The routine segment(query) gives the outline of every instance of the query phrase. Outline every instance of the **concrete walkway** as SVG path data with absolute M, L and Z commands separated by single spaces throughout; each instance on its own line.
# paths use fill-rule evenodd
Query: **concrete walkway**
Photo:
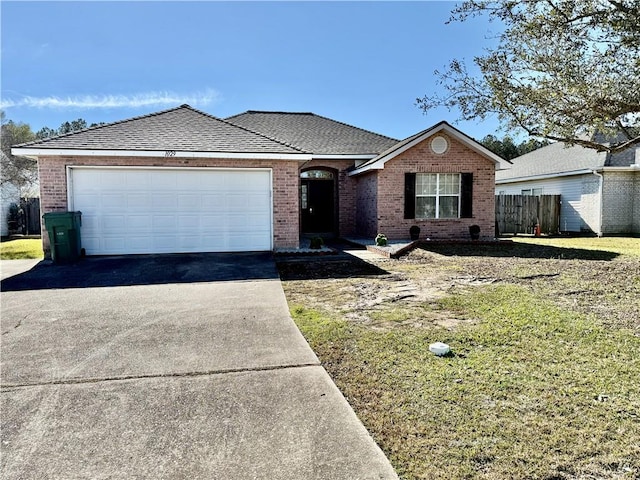
M 72 478 L 307 479 L 397 479 L 389 463 L 320 364 L 290 318 L 282 289 L 271 255 L 208 255 L 200 256 L 156 256 L 91 259 L 69 266 L 37 265 L 30 270 L 2 280 L 1 329 L 1 470 L 3 479 Z M 11 268 L 2 263 L 3 278 Z

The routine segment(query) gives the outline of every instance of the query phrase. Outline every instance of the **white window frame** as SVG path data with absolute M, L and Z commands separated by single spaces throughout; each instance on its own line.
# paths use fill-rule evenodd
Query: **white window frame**
M 459 173 L 416 173 L 415 198 L 415 215 L 416 219 L 459 219 L 461 214 L 461 197 L 462 199 L 461 189 L 462 175 Z M 457 197 L 457 216 L 453 217 L 440 217 L 440 201 L 441 197 Z M 421 176 L 429 176 L 436 175 L 436 194 L 421 194 L 418 190 L 418 181 Z M 448 194 L 441 193 L 441 187 L 440 185 L 441 177 L 445 175 L 456 175 L 458 178 L 458 188 L 456 194 L 446 193 Z M 419 216 L 418 198 L 435 198 L 435 216 L 433 217 Z

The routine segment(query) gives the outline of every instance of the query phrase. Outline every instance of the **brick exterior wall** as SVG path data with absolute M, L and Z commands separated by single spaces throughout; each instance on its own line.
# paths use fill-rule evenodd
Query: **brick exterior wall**
M 602 235 L 640 233 L 640 172 L 629 171 L 625 172 L 620 172 L 604 171 L 604 177 L 603 190 Z
M 66 166 L 113 166 L 176 167 L 271 168 L 273 183 L 273 241 L 275 248 L 298 248 L 299 244 L 299 162 L 293 161 L 238 159 L 189 159 L 154 157 L 145 158 L 133 157 L 39 157 L 38 168 L 40 183 L 41 214 L 51 212 L 68 210 Z M 48 235 L 43 224 L 42 229 L 43 248 L 49 256 L 50 246 Z
M 600 178 L 592 173 L 578 177 L 581 179 L 581 195 L 579 201 L 575 202 L 566 194 L 562 191 L 562 207 L 570 211 L 575 212 L 574 215 L 578 217 L 580 221 L 580 225 L 578 231 L 588 233 L 593 232 L 597 233 L 599 229 L 601 200 L 600 191 Z M 561 232 L 566 230 L 563 220 L 564 220 L 561 208 L 560 227 Z
M 409 230 L 412 225 L 418 225 L 421 230 L 420 237 L 435 239 L 469 239 L 469 226 L 476 224 L 481 228 L 481 239 L 493 239 L 495 232 L 495 202 L 494 198 L 495 178 L 495 164 L 443 132 L 437 134 L 446 138 L 449 144 L 448 150 L 440 155 L 434 153 L 430 147 L 431 136 L 385 164 L 384 169 L 377 171 L 376 219 L 368 218 L 366 222 L 357 224 L 364 227 L 363 234 L 369 235 L 383 233 L 390 239 L 409 239 Z M 423 220 L 411 219 L 404 219 L 404 176 L 405 172 L 420 173 L 456 173 L 469 172 L 473 173 L 473 218 L 445 219 L 440 220 L 432 219 Z M 359 184 L 358 200 L 371 201 L 371 195 L 364 192 L 370 188 L 368 179 Z M 373 209 L 369 206 L 359 205 L 357 211 L 373 215 Z M 375 231 L 371 230 L 371 224 L 375 224 Z
M 370 172 L 363 175 L 356 177 L 358 181 L 356 197 L 357 201 L 356 210 L 356 229 L 357 235 L 371 238 L 375 238 L 377 233 L 378 223 L 377 207 L 378 207 L 377 195 L 378 189 L 378 177 L 377 172 Z
M 355 161 L 351 160 L 313 160 L 300 165 L 300 172 L 308 170 L 318 169 L 331 171 L 337 176 L 336 183 L 337 190 L 336 207 L 338 234 L 340 236 L 349 236 L 355 233 L 356 203 L 355 194 L 356 190 L 355 186 L 357 179 L 348 176 L 348 169 L 353 167 Z

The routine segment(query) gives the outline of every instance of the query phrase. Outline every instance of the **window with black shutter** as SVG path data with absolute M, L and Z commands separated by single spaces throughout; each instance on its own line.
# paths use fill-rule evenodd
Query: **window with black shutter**
M 405 198 L 404 219 L 433 219 L 472 218 L 473 188 L 473 173 L 405 173 Z
M 460 218 L 472 218 L 473 214 L 473 173 L 461 173 L 461 197 Z
M 404 219 L 415 219 L 415 197 L 416 177 L 416 173 L 405 173 L 405 198 Z

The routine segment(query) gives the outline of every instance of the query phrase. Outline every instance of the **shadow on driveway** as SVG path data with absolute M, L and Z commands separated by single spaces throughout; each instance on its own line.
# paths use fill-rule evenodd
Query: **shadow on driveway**
M 28 271 L 2 280 L 0 288 L 3 292 L 10 291 L 123 286 L 246 280 L 279 279 L 271 252 L 258 252 L 256 253 L 215 253 L 119 256 L 87 257 L 74 264 L 64 265 L 56 265 L 46 261 L 41 262 Z

